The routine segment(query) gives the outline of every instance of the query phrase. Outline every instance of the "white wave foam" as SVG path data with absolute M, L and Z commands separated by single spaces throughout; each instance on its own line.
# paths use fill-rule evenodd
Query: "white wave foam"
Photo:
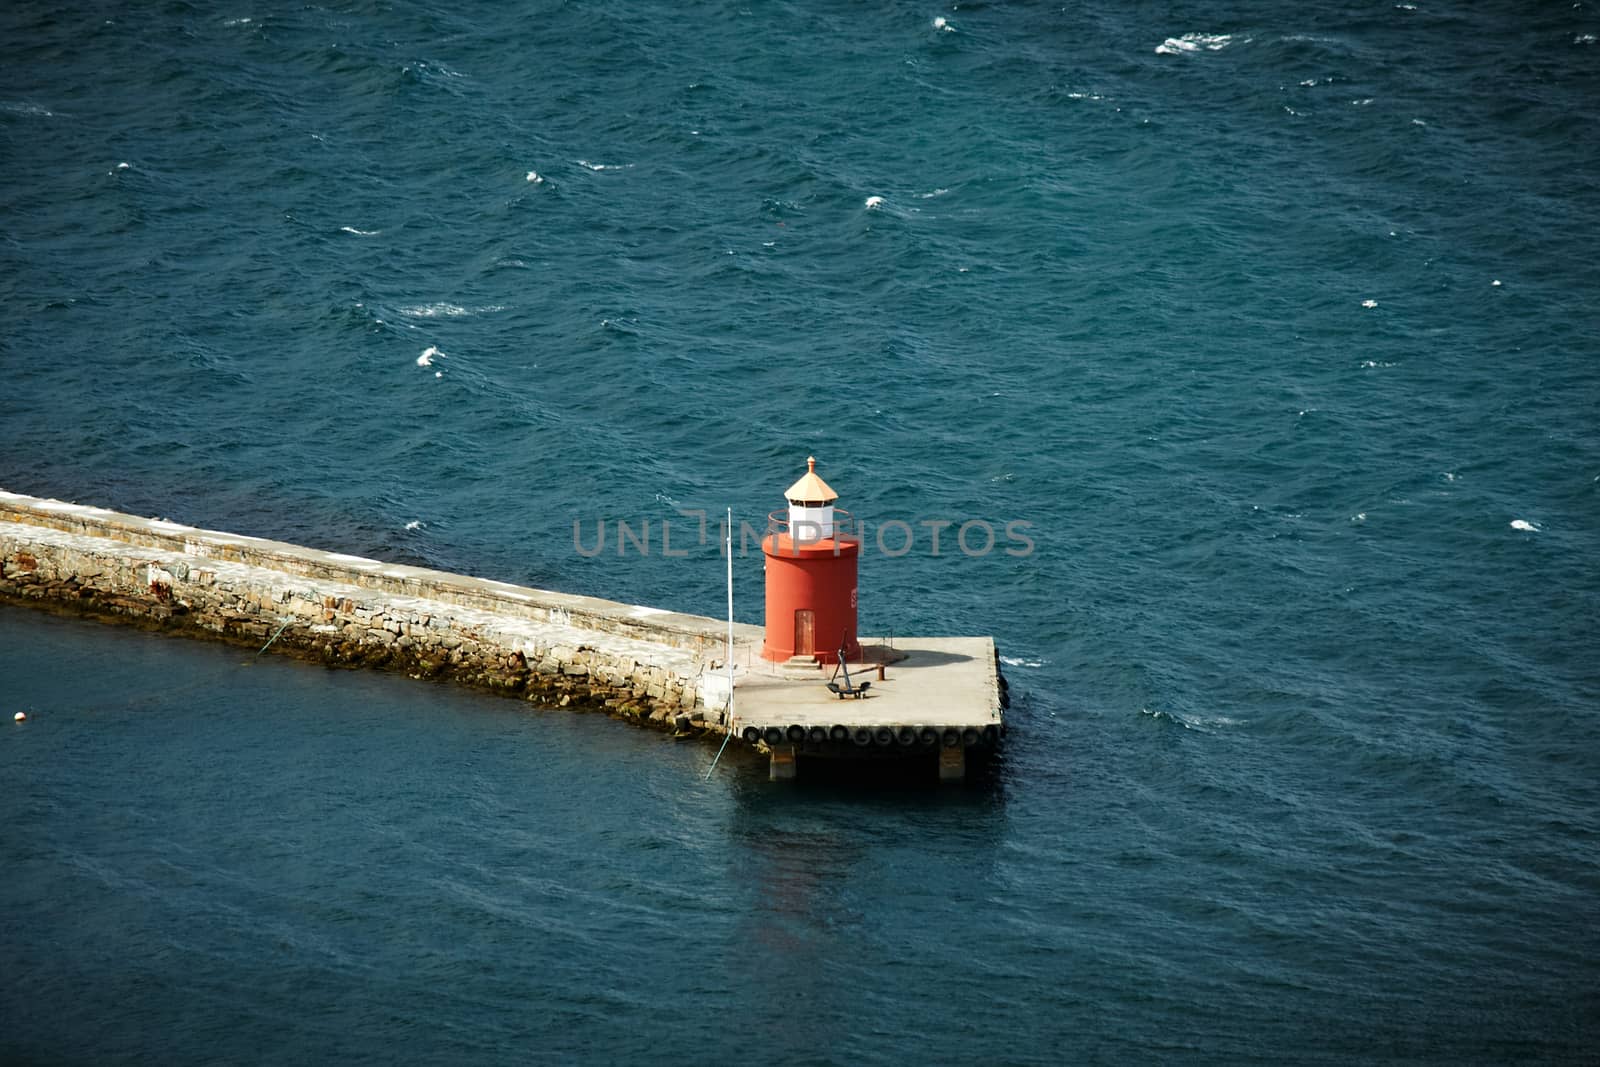
M 1391 368 L 1397 365 L 1393 362 L 1385 361 L 1366 360 L 1359 365 L 1363 369 L 1378 369 Z
M 1350 102 L 1352 106 L 1367 106 L 1372 104 L 1375 98 L 1361 98 L 1359 99 L 1352 99 Z
M 596 172 L 611 170 L 627 169 L 632 168 L 635 164 L 607 164 L 593 163 L 586 160 L 580 159 L 575 162 L 586 169 Z
M 1001 655 L 999 659 L 1001 663 L 1007 666 L 1028 668 L 1035 669 L 1042 667 L 1045 661 L 1041 659 L 1033 659 L 1018 657 L 1012 657 Z
M 1512 529 L 1524 532 L 1537 533 L 1542 532 L 1541 526 L 1537 523 L 1519 518 L 1511 521 L 1509 525 Z
M 1575 37 L 1573 43 L 1583 45 L 1592 44 L 1596 43 L 1597 39 L 1596 35 L 1592 34 L 1580 34 Z
M 1367 514 L 1364 512 L 1360 512 L 1350 518 L 1352 522 L 1365 522 L 1367 518 Z
M 414 65 L 404 65 L 401 69 L 402 74 L 410 74 L 414 72 L 420 76 L 438 74 L 448 78 L 463 78 L 465 75 L 442 64 L 424 60 L 420 60 Z
M 1140 708 L 1140 714 L 1158 721 L 1172 722 L 1186 729 L 1202 733 L 1210 733 L 1216 728 L 1221 728 L 1246 725 L 1248 721 L 1227 716 L 1188 716 L 1161 710 L 1152 710 L 1148 708 Z
M 946 17 L 942 16 L 937 16 L 931 21 L 934 28 L 943 32 L 955 32 L 954 27 L 950 25 Z
M 416 362 L 417 366 L 426 367 L 432 366 L 435 358 L 443 356 L 443 353 L 435 346 L 430 346 L 417 357 Z
M 545 179 L 535 171 L 531 170 L 527 172 L 525 179 L 528 183 L 539 184 L 543 183 Z
M 1491 287 L 1502 287 L 1502 282 L 1498 279 L 1494 279 L 1491 283 Z
M 224 21 L 223 26 L 233 26 L 250 24 L 253 20 L 251 17 L 239 17 Z
M 1364 308 L 1371 309 L 1377 307 L 1377 301 L 1373 299 L 1368 299 L 1361 302 L 1363 303 L 1360 305 Z
M 382 232 L 377 230 L 368 231 L 349 226 L 341 226 L 340 231 L 359 236 L 373 236 L 378 235 Z
M 429 304 L 398 308 L 398 312 L 403 316 L 415 318 L 451 317 L 458 317 L 470 314 L 468 310 L 462 306 L 442 302 Z
M 414 531 L 422 528 L 426 525 L 418 519 L 405 523 L 404 529 L 408 531 Z
M 874 210 L 880 208 L 884 201 L 883 197 L 875 195 L 867 197 L 864 203 L 865 208 L 869 210 Z
M 1229 34 L 1187 33 L 1177 38 L 1169 37 L 1154 49 L 1156 54 L 1177 55 L 1197 52 L 1202 50 L 1219 51 L 1229 46 L 1235 39 Z
M 919 194 L 919 198 L 924 199 L 930 199 L 945 195 L 949 192 L 949 188 L 936 188 L 930 192 Z
M 10 114 L 38 117 L 54 117 L 54 113 L 41 105 L 8 102 L 0 105 L 0 110 Z

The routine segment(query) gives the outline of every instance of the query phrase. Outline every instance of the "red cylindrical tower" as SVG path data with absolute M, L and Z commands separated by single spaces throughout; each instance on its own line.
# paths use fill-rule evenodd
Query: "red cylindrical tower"
M 837 495 L 815 472 L 816 457 L 808 457 L 808 472 L 787 490 L 788 510 L 771 513 L 763 544 L 766 572 L 766 624 L 762 657 L 779 662 L 794 657 L 814 657 L 824 663 L 837 662 L 841 648 L 847 660 L 859 658 L 860 648 L 856 631 L 859 542 L 850 513 L 834 507 Z

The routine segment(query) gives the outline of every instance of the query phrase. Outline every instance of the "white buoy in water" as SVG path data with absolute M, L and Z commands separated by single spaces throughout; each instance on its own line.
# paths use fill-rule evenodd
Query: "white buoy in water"
M 15 713 L 14 720 L 15 722 L 20 723 L 25 722 L 27 718 L 26 712 L 19 711 Z

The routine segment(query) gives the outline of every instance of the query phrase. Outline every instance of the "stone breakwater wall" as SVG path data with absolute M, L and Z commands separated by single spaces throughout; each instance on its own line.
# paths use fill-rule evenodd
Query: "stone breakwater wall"
M 551 706 L 603 709 L 620 716 L 679 729 L 720 729 L 728 697 L 721 673 L 727 624 L 720 620 L 410 567 L 0 491 L 0 600 L 220 639 L 337 665 L 381 667 L 421 678 L 446 678 Z M 758 627 L 735 625 L 735 659 L 742 659 L 762 635 Z

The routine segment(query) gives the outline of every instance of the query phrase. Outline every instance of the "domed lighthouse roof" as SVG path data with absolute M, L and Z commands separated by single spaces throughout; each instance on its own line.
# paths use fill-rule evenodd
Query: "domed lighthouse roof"
M 785 496 L 790 503 L 814 506 L 830 505 L 839 497 L 815 471 L 816 458 L 812 456 L 807 459 L 808 471 L 786 491 Z

